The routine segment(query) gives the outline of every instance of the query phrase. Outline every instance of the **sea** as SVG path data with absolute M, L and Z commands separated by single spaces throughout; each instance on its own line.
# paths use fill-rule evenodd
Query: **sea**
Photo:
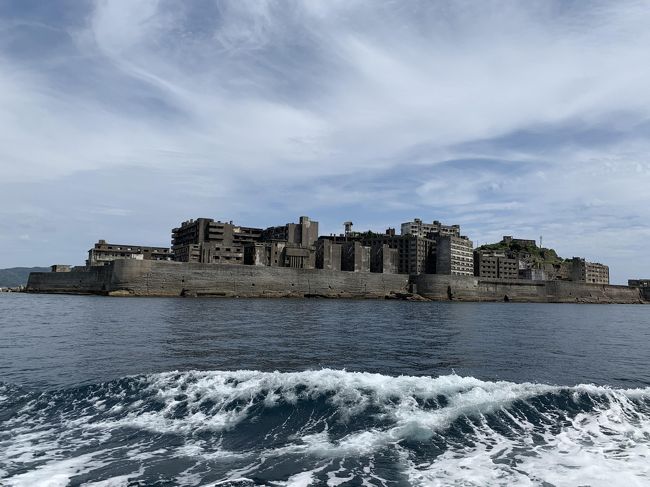
M 412 486 L 650 486 L 650 305 L 618 305 L 422 302 L 367 300 L 174 298 L 115 298 L 91 296 L 0 294 L 0 486 Z

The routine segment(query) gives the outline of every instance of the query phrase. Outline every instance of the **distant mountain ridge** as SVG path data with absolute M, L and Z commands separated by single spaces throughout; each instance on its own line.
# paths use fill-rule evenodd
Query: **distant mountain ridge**
M 0 269 L 0 287 L 11 287 L 26 286 L 30 272 L 47 272 L 51 269 L 47 267 L 16 267 L 14 268 Z

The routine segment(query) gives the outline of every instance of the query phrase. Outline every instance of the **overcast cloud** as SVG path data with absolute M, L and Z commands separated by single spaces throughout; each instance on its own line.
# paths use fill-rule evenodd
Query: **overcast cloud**
M 650 1 L 519 1 L 229 1 L 4 1 L 0 5 L 0 267 L 83 262 L 86 250 L 99 238 L 127 243 L 169 245 L 170 229 L 185 219 L 204 216 L 255 226 L 287 223 L 304 213 L 321 222 L 321 233 L 340 232 L 342 222 L 351 218 L 358 229 L 382 230 L 416 217 L 458 224 L 476 244 L 499 240 L 503 234 L 540 239 L 566 257 L 577 255 L 609 264 L 613 283 L 650 275 L 647 247 L 650 234 Z

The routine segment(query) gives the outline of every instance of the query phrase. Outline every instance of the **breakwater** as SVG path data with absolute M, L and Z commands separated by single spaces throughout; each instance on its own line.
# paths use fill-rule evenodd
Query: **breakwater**
M 124 296 L 299 297 L 356 298 L 421 298 L 434 300 L 477 301 L 612 303 L 645 303 L 640 289 L 624 286 L 600 285 L 561 281 L 541 281 L 488 279 L 469 276 L 456 276 L 433 274 L 410 275 L 402 274 L 362 273 L 311 269 L 300 269 L 221 264 L 217 265 L 156 261 L 116 260 L 109 265 L 70 272 L 31 273 L 26 292 L 88 294 Z

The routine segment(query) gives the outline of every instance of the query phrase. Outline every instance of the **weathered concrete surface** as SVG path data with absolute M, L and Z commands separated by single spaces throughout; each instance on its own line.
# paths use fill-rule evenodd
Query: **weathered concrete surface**
M 425 275 L 412 276 L 411 282 L 414 286 L 414 291 L 427 298 L 434 300 L 481 301 L 540 302 L 565 303 L 619 303 L 628 304 L 645 302 L 642 295 L 638 289 L 621 286 L 590 284 L 562 281 L 542 281 L 489 279 L 474 277 L 442 275 Z
M 643 299 L 650 302 L 650 288 L 648 287 L 644 287 L 640 289 Z
M 420 275 L 390 274 L 240 265 L 187 263 L 155 261 L 117 260 L 107 266 L 92 268 L 86 271 L 58 273 L 31 273 L 27 288 L 29 292 L 91 294 L 123 296 L 200 296 L 251 297 L 329 297 L 414 299 L 415 294 L 431 300 L 594 303 L 644 303 L 642 292 L 638 288 L 556 281 L 503 280 L 461 276 L 424 274 Z
M 112 272 L 112 266 L 98 266 L 82 272 L 75 271 L 69 272 L 34 272 L 30 273 L 26 289 L 26 292 L 62 293 L 83 294 L 102 294 L 107 292 Z
M 55 273 L 35 273 L 31 275 L 27 288 L 28 292 L 60 292 L 142 296 L 229 296 L 252 297 L 303 297 L 308 296 L 370 298 L 380 298 L 397 293 L 406 293 L 408 286 L 408 275 L 366 273 L 240 265 L 183 263 L 175 262 L 121 260 L 101 268 L 93 269 L 87 272 Z

